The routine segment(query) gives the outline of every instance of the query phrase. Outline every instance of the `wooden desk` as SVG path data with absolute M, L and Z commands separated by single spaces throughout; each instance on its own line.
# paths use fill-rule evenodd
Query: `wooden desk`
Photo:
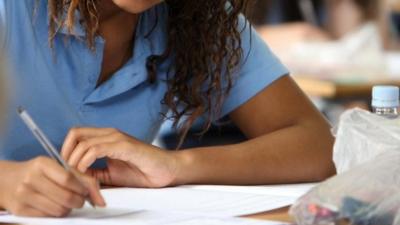
M 244 217 L 246 218 L 250 218 L 254 219 L 267 220 L 279 221 L 283 222 L 294 223 L 294 220 L 290 216 L 288 213 L 289 207 L 286 207 L 282 208 L 267 212 L 248 216 Z M 348 222 L 350 221 L 343 220 L 335 223 L 335 225 L 352 225 Z
M 270 220 L 286 222 L 293 223 L 294 221 L 289 215 L 288 213 L 289 207 L 286 207 L 282 208 L 266 212 L 243 217 L 245 218 L 249 218 L 263 220 Z
M 296 82 L 304 92 L 308 95 L 312 97 L 320 97 L 328 99 L 354 98 L 369 98 L 371 95 L 372 87 L 376 85 L 391 85 L 400 86 L 400 80 L 391 80 L 387 79 L 368 81 L 348 81 L 342 82 L 340 81 L 326 80 L 315 78 L 311 76 L 294 75 L 293 77 Z

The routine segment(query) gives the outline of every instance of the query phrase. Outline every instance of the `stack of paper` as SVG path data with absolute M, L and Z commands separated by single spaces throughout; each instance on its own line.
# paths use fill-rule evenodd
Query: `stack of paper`
M 75 210 L 68 218 L 56 219 L 23 218 L 10 215 L 0 215 L 0 222 L 17 223 L 36 225 L 37 224 L 66 224 L 70 225 L 79 224 L 129 224 L 133 225 L 140 224 L 167 224 L 167 225 L 178 224 L 209 225 L 240 224 L 268 225 L 285 224 L 272 222 L 233 218 L 233 217 L 258 213 L 290 205 L 299 197 L 309 190 L 314 184 L 309 185 L 259 186 L 214 186 L 210 185 L 204 186 L 185 186 L 172 188 L 156 189 L 122 188 L 101 190 L 107 204 L 107 208 L 103 209 L 93 209 L 86 207 L 80 210 Z
M 318 184 L 316 183 L 307 183 L 303 184 L 299 184 L 277 185 L 272 185 L 250 186 L 236 186 L 214 185 L 188 185 L 180 187 L 185 188 L 199 190 L 221 191 L 224 192 L 245 193 L 254 194 L 266 195 L 283 196 L 292 197 L 297 199 L 298 198 L 305 194 Z
M 201 215 L 208 215 L 229 217 L 245 215 L 266 211 L 290 205 L 295 201 L 296 197 L 286 196 L 280 196 L 268 194 L 258 194 L 223 191 L 192 189 L 184 188 L 170 188 L 154 190 L 155 189 L 116 189 L 104 190 L 103 193 L 108 206 L 118 208 L 127 208 L 135 210 L 160 211 L 177 212 L 191 213 Z

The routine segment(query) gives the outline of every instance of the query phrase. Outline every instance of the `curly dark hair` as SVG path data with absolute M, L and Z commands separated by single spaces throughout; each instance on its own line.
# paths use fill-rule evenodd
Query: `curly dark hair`
M 239 27 L 239 16 L 248 9 L 248 0 L 165 0 L 168 8 L 167 33 L 167 49 L 163 54 L 148 56 L 146 65 L 148 74 L 148 82 L 153 83 L 157 80 L 157 68 L 166 60 L 172 57 L 172 63 L 169 69 L 167 80 L 168 89 L 162 101 L 172 112 L 171 118 L 174 122 L 174 127 L 180 130 L 180 139 L 177 149 L 181 146 L 190 128 L 197 119 L 202 116 L 206 116 L 206 122 L 201 133 L 204 134 L 210 127 L 215 116 L 219 115 L 224 99 L 232 87 L 234 71 L 238 66 L 243 56 L 241 37 L 242 28 Z M 79 9 L 82 19 L 81 24 L 85 30 L 87 43 L 90 48 L 94 49 L 94 40 L 97 34 L 99 26 L 98 14 L 96 8 L 97 0 L 48 0 L 48 9 L 50 17 L 49 41 L 52 46 L 58 23 L 62 23 L 72 32 L 75 21 L 75 11 Z

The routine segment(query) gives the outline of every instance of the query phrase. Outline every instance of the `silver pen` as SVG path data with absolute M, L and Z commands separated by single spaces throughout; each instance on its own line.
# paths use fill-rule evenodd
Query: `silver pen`
M 46 151 L 49 156 L 53 159 L 57 161 L 66 171 L 71 172 L 83 186 L 85 186 L 82 180 L 73 173 L 71 167 L 64 161 L 59 153 L 55 147 L 50 141 L 47 137 L 37 125 L 27 111 L 25 110 L 21 107 L 20 106 L 17 110 L 17 111 L 19 115 L 22 120 L 40 143 Z M 87 196 L 86 200 L 87 200 L 92 207 L 95 208 L 95 206 L 89 197 Z

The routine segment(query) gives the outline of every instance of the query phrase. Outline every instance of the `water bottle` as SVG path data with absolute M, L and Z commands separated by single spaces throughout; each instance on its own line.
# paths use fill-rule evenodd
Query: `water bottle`
M 373 87 L 372 96 L 372 105 L 373 113 L 389 118 L 397 118 L 399 114 L 398 115 L 399 101 L 399 94 L 400 92 L 399 87 L 393 86 L 375 86 Z

